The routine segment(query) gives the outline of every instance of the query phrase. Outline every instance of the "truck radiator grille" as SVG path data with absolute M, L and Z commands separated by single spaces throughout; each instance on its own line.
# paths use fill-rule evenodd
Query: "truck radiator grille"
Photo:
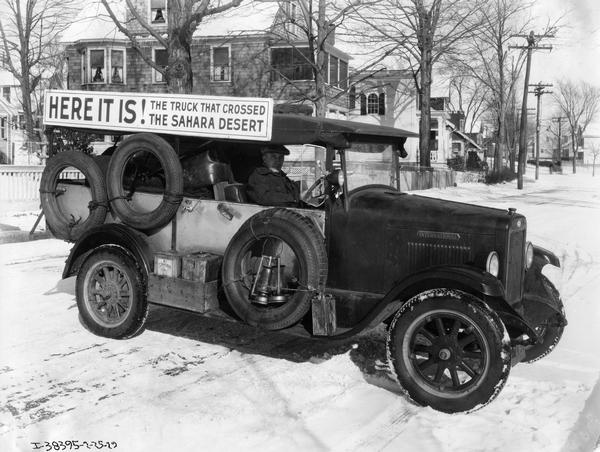
M 503 283 L 505 285 L 507 301 L 512 302 L 520 299 L 522 295 L 524 262 L 525 240 L 525 229 L 509 232 L 508 243 L 508 253 L 506 261 L 506 270 Z
M 414 242 L 408 242 L 408 250 L 410 266 L 413 270 L 435 265 L 464 263 L 470 260 L 471 246 L 426 243 Z

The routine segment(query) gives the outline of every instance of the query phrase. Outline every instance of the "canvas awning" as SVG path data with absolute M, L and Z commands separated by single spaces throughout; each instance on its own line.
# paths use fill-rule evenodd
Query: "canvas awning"
M 361 122 L 311 117 L 298 115 L 274 114 L 273 121 L 273 130 L 271 142 L 275 144 L 314 144 L 326 146 L 331 145 L 338 148 L 348 148 L 353 143 L 377 143 L 402 145 L 408 137 L 419 137 L 416 133 L 393 127 L 375 125 Z M 379 147 L 372 147 L 373 152 L 378 152 Z

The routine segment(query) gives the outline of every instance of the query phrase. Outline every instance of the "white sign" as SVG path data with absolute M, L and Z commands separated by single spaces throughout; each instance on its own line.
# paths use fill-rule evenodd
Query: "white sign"
M 149 132 L 218 138 L 267 141 L 271 139 L 273 112 L 273 100 L 265 98 L 250 98 L 138 93 L 77 91 L 65 90 L 48 90 L 45 97 L 44 108 L 44 125 L 74 127 L 112 131 Z

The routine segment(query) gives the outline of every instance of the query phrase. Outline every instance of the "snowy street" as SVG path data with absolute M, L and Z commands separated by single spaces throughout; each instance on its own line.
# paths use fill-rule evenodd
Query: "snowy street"
M 491 404 L 472 414 L 449 415 L 413 405 L 401 393 L 387 371 L 383 327 L 339 344 L 280 332 L 264 332 L 251 327 L 166 308 L 152 306 L 144 333 L 125 341 L 104 339 L 86 331 L 79 321 L 75 298 L 75 279 L 60 280 L 70 244 L 55 239 L 0 245 L 0 451 L 48 450 L 46 443 L 73 441 L 103 441 L 103 450 L 134 451 L 461 451 L 541 451 L 548 452 L 591 451 L 597 448 L 600 432 L 600 300 L 598 293 L 600 274 L 600 177 L 584 171 L 575 175 L 542 174 L 539 181 L 527 179 L 524 191 L 516 190 L 516 182 L 494 186 L 468 183 L 444 190 L 427 190 L 419 194 L 501 208 L 514 207 L 528 218 L 528 240 L 552 251 L 561 259 L 561 268 L 546 267 L 544 272 L 560 290 L 569 323 L 556 350 L 539 362 L 514 366 L 502 392 Z

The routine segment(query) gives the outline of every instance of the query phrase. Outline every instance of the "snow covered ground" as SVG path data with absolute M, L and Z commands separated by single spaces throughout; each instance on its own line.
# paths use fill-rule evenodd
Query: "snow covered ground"
M 120 451 L 399 451 L 589 451 L 597 447 L 600 422 L 600 301 L 597 294 L 600 277 L 600 178 L 584 173 L 575 175 L 544 175 L 536 182 L 528 180 L 524 191 L 517 191 L 515 183 L 492 186 L 468 184 L 445 190 L 427 190 L 421 194 L 503 208 L 515 207 L 528 217 L 528 239 L 557 253 L 563 267 L 545 272 L 561 290 L 569 322 L 562 341 L 552 354 L 535 364 L 514 366 L 504 390 L 492 404 L 472 414 L 448 415 L 413 405 L 401 395 L 386 372 L 383 330 L 376 330 L 338 345 L 283 333 L 263 332 L 240 325 L 158 307 L 152 308 L 145 332 L 128 341 L 114 341 L 92 335 L 79 324 L 74 295 L 74 279 L 60 280 L 69 245 L 56 239 L 0 245 L 0 451 L 48 450 L 54 441 L 88 442 L 81 450 L 100 450 L 99 440 Z

